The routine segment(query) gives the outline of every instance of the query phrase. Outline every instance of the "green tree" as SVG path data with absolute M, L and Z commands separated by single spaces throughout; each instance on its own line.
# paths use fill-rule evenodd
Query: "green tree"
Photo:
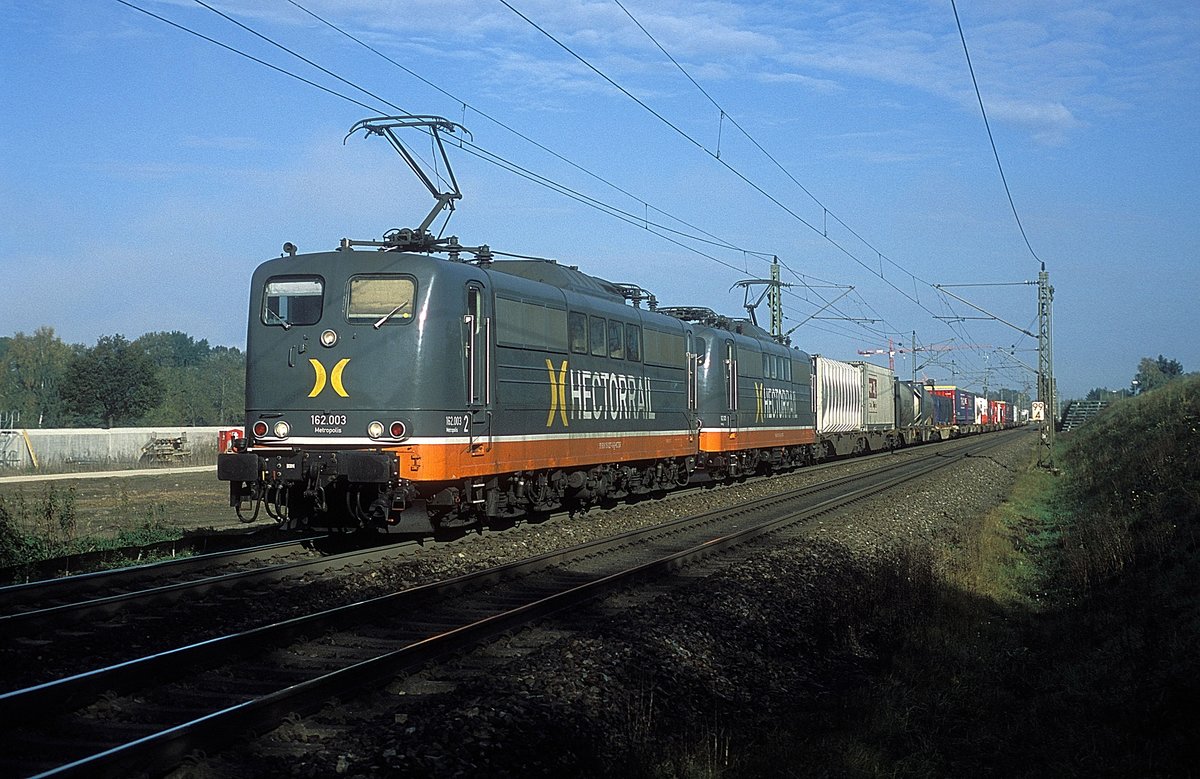
M 158 374 L 164 388 L 161 402 L 146 414 L 146 422 L 151 424 L 222 425 L 242 422 L 244 415 L 245 373 L 245 358 L 238 349 L 226 347 L 214 347 L 197 365 L 161 367 Z
M 217 418 L 215 424 L 242 424 L 245 419 L 245 395 L 246 357 L 239 349 L 231 347 L 215 347 L 208 357 L 209 374 L 210 402 Z
M 60 390 L 68 366 L 77 350 L 56 336 L 53 327 L 38 327 L 31 336 L 18 331 L 12 338 L 3 339 L 3 348 L 0 352 L 0 411 L 18 413 L 23 427 L 51 427 L 62 424 L 65 416 Z
M 180 331 L 146 333 L 135 340 L 132 345 L 143 350 L 155 365 L 160 368 L 187 367 L 198 365 L 207 357 L 211 349 L 206 339 L 197 341 L 187 334 Z
M 1139 364 L 1139 369 L 1133 381 L 1137 393 L 1147 392 L 1162 386 L 1174 379 L 1182 377 L 1184 373 L 1182 365 L 1177 360 L 1165 358 L 1161 353 L 1156 359 L 1149 357 L 1142 358 Z
M 74 358 L 68 366 L 62 391 L 62 397 L 69 411 L 76 415 L 77 421 L 85 425 L 102 423 L 107 427 L 134 422 L 145 412 L 159 402 L 163 389 L 153 362 L 143 349 L 134 346 L 120 334 L 109 336 L 102 336 L 94 347 L 88 348 Z

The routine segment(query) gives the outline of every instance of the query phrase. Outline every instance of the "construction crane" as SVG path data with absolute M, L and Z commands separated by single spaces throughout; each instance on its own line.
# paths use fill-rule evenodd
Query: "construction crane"
M 887 354 L 889 358 L 888 368 L 894 372 L 895 366 L 895 355 L 898 353 L 909 353 L 910 350 L 895 344 L 892 338 L 889 337 L 887 349 L 873 349 L 867 350 L 861 349 L 856 352 L 860 355 L 872 355 Z

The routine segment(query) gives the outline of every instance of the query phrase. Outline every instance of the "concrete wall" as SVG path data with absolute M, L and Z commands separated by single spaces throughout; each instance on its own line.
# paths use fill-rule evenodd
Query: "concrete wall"
M 142 428 L 88 429 L 34 429 L 0 430 L 0 474 L 15 475 L 21 473 L 62 472 L 143 467 L 158 465 L 201 465 L 215 463 L 218 432 L 224 427 L 147 427 Z M 158 439 L 178 439 L 182 445 L 179 449 L 171 445 L 147 448 Z

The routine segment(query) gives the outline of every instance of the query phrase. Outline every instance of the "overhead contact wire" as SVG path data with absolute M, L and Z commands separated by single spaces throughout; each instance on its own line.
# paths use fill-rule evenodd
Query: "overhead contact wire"
M 528 141 L 646 206 L 707 236 L 708 240 L 645 219 L 583 194 L 524 168 L 500 156 L 468 142 L 463 143 L 474 147 L 471 151 L 481 158 L 520 176 L 610 215 L 634 226 L 640 226 L 664 240 L 734 271 L 742 272 L 741 268 L 670 237 L 667 232 L 701 243 L 706 243 L 722 248 L 741 251 L 745 254 L 762 258 L 774 256 L 770 253 L 741 249 L 675 217 L 579 166 L 480 111 L 483 116 Z M 316 82 L 243 51 L 146 9 L 128 0 L 116 0 L 127 7 L 287 77 L 370 111 L 379 113 L 379 108 Z M 405 109 L 341 76 L 262 34 L 201 0 L 194 0 L 201 6 L 327 75 L 380 102 L 403 113 Z M 294 6 L 306 11 L 302 6 L 290 0 Z
M 878 277 L 900 295 L 932 315 L 933 312 L 926 308 L 918 300 L 872 269 L 852 252 L 826 235 L 823 231 L 805 219 L 727 162 L 708 150 L 705 146 L 633 94 L 509 3 L 508 0 L 498 1 L 582 64 L 655 117 L 687 141 L 701 150 L 728 170 L 745 183 L 799 222 L 827 240 L 833 246 L 873 275 Z
M 1004 171 L 987 115 L 971 60 L 955 1 L 950 0 L 963 49 L 966 61 L 993 153 L 1006 195 L 1019 230 L 1030 253 L 1044 268 L 1044 264 L 1033 249 L 1027 236 L 1015 205 Z
M 126 0 L 115 0 L 119 3 L 131 9 L 156 19 L 181 31 L 209 42 L 238 56 L 242 57 L 334 96 L 341 98 L 370 111 L 377 111 L 378 109 L 349 96 L 293 73 L 196 31 L 150 11 Z

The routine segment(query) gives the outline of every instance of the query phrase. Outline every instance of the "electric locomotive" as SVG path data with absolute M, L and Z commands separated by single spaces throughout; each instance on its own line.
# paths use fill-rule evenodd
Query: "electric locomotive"
M 230 482 L 232 504 L 242 513 L 264 510 L 287 525 L 323 528 L 389 525 L 416 532 L 568 506 L 574 508 L 685 484 L 696 467 L 695 349 L 689 324 L 639 306 L 651 297 L 636 287 L 613 284 L 551 261 L 497 260 L 482 246 L 473 263 L 408 251 L 357 251 L 346 241 L 340 251 L 280 257 L 262 264 L 253 275 L 247 346 L 247 436 L 237 452 L 219 457 L 218 477 Z
M 687 482 L 696 465 L 695 364 L 688 325 L 639 307 L 654 300 L 635 286 L 612 284 L 550 261 L 497 260 L 487 247 L 461 247 L 455 238 L 435 238 L 426 228 L 461 196 L 440 136 L 466 129 L 441 117 L 405 116 L 363 120 L 350 129 L 386 138 L 436 199 L 436 205 L 417 228 L 392 231 L 381 241 L 342 241 L 339 251 L 301 255 L 285 243 L 285 256 L 262 264 L 253 275 L 247 341 L 247 427 L 235 450 L 218 457 L 218 477 L 230 483 L 230 502 L 248 521 L 264 510 L 285 525 L 335 529 L 379 524 L 418 532 L 566 506 L 573 509 Z M 394 134 L 402 128 L 419 128 L 433 139 L 443 173 L 431 175 Z
M 812 398 L 812 366 L 809 354 L 783 344 L 751 320 L 726 317 L 706 308 L 672 307 L 658 310 L 693 324 L 697 354 L 697 403 L 700 422 L 700 463 L 706 477 L 716 481 L 741 478 L 754 473 L 785 469 L 813 463 L 819 456 Z

